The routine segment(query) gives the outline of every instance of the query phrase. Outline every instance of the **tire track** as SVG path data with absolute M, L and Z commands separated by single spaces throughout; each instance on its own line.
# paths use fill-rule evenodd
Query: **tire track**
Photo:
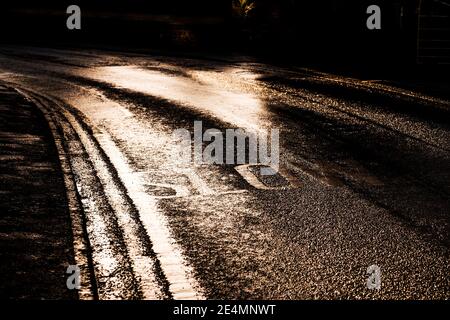
M 171 237 L 169 228 L 164 218 L 157 208 L 156 201 L 142 190 L 137 190 L 135 182 L 138 178 L 128 166 L 124 157 L 107 133 L 95 133 L 102 141 L 102 145 L 107 144 L 112 158 L 107 156 L 94 136 L 92 130 L 82 117 L 68 106 L 50 97 L 44 97 L 32 91 L 21 88 L 34 98 L 57 109 L 53 113 L 60 123 L 67 139 L 72 162 L 75 169 L 78 190 L 81 194 L 88 221 L 90 236 L 93 240 L 93 252 L 100 299 L 118 298 L 171 299 L 197 299 L 203 297 L 195 280 L 189 276 L 192 272 L 184 260 L 181 250 Z M 112 269 L 108 262 L 117 268 Z M 117 170 L 118 162 L 121 169 Z M 154 203 L 150 207 L 147 203 Z M 121 247 L 123 252 L 117 248 Z

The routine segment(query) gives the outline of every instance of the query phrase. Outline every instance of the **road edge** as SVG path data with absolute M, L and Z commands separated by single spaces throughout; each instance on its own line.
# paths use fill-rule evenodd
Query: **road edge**
M 52 135 L 54 144 L 58 154 L 59 163 L 63 177 L 67 202 L 67 207 L 69 212 L 71 223 L 74 257 L 75 263 L 78 267 L 80 272 L 80 287 L 77 291 L 79 300 L 97 300 L 97 296 L 94 272 L 92 266 L 90 259 L 90 247 L 87 235 L 83 210 L 79 201 L 79 196 L 77 191 L 71 166 L 63 145 L 64 140 L 48 111 L 41 104 L 26 93 L 10 84 L 2 81 L 5 86 L 15 91 L 33 104 L 43 115 L 46 121 Z

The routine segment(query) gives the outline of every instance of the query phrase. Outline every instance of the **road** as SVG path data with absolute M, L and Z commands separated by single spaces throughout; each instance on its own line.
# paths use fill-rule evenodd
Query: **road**
M 417 299 L 450 298 L 450 196 L 450 101 L 428 96 L 389 85 L 381 81 L 363 81 L 302 68 L 277 67 L 243 57 L 223 58 L 192 58 L 98 50 L 54 49 L 23 47 L 1 47 L 0 52 L 0 80 L 17 88 L 47 111 L 62 138 L 84 214 L 99 299 L 347 299 Z M 254 133 L 276 128 L 280 130 L 280 177 L 285 183 L 268 186 L 230 164 L 198 164 L 181 162 L 172 133 L 181 127 L 193 131 L 194 121 L 202 121 L 203 128 L 241 128 Z M 368 267 L 374 265 L 381 269 L 381 286 L 380 290 L 367 288 Z

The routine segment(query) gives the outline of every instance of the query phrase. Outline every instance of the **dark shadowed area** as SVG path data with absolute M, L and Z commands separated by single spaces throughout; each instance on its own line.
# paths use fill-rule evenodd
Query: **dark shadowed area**
M 0 86 L 0 233 L 1 287 L 0 298 L 5 299 L 76 299 L 77 293 L 67 289 L 65 271 L 69 264 L 74 264 L 70 220 L 65 195 L 63 178 L 60 170 L 58 157 L 48 125 L 42 114 L 36 107 L 13 90 Z

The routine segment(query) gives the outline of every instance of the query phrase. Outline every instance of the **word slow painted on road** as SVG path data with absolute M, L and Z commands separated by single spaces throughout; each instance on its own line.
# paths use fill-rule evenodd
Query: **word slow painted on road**
M 172 139 L 176 144 L 178 151 L 176 155 L 180 160 L 184 164 L 194 163 L 198 165 L 205 164 L 227 164 L 231 165 L 238 164 L 258 164 L 266 166 L 261 168 L 260 175 L 272 175 L 278 173 L 280 155 L 279 140 L 280 136 L 279 129 L 271 129 L 270 133 L 266 130 L 261 130 L 257 133 L 248 132 L 242 129 L 226 129 L 225 134 L 220 130 L 212 128 L 203 132 L 202 121 L 195 121 L 193 137 L 189 130 L 182 128 L 175 130 L 172 134 Z M 209 143 L 203 148 L 205 142 Z

